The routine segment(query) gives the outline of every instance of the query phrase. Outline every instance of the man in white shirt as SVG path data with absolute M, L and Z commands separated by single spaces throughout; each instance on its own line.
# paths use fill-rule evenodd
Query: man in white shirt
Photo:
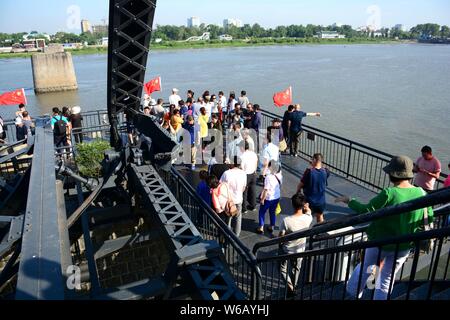
M 256 172 L 258 164 L 258 157 L 255 152 L 250 150 L 250 147 L 248 142 L 244 140 L 239 145 L 242 153 L 240 158 L 241 162 L 241 169 L 246 173 L 247 177 L 247 188 L 243 196 L 243 213 L 247 212 L 248 209 L 252 211 L 256 209 Z M 248 205 L 247 207 L 246 202 Z
M 205 108 L 207 116 L 208 114 L 209 119 L 211 119 L 212 114 L 212 110 L 214 106 L 214 103 L 211 102 L 211 96 L 205 96 L 204 99 L 204 105 L 203 105 Z
M 199 117 L 201 113 L 200 114 L 200 109 L 203 107 L 205 107 L 205 105 L 204 101 L 202 97 L 199 97 L 196 102 L 192 105 L 192 114 L 194 117 L 194 119 L 197 123 L 198 117 Z
M 144 94 L 143 105 L 144 109 L 145 108 L 150 106 L 151 98 L 148 94 Z
M 179 90 L 175 88 L 173 89 L 172 90 L 172 94 L 169 98 L 169 103 L 174 105 L 177 106 L 178 106 L 179 102 L 181 99 L 181 98 L 178 94 Z
M 227 100 L 225 96 L 223 91 L 220 91 L 219 94 L 218 104 L 219 112 L 221 109 L 221 111 L 225 116 L 227 113 L 227 109 L 228 111 L 227 104 Z
M 272 139 L 271 134 L 268 134 L 266 138 L 267 139 L 267 143 L 263 149 L 262 153 L 261 154 L 262 171 L 261 173 L 263 177 L 267 174 L 267 172 L 268 166 L 271 161 L 279 162 L 279 147 L 276 145 L 272 143 Z
M 313 220 L 312 218 L 311 211 L 304 195 L 297 193 L 291 199 L 292 205 L 294 209 L 294 213 L 290 216 L 284 218 L 280 226 L 280 231 L 279 236 L 282 237 L 289 234 L 310 228 Z M 297 259 L 285 260 L 281 263 L 281 273 L 288 285 L 287 296 L 294 296 L 302 262 L 302 258 L 295 258 Z M 291 240 L 283 243 L 280 254 L 293 254 L 303 252 L 305 251 L 306 243 L 306 238 L 301 238 L 299 239 Z
M 242 132 L 242 136 L 245 141 L 248 142 L 249 146 L 249 150 L 255 152 L 255 144 L 254 140 L 250 134 L 250 130 L 248 129 L 243 129 Z
M 241 130 L 241 125 L 238 123 L 234 123 L 232 126 L 232 130 L 227 132 L 226 141 L 228 142 L 227 146 L 225 162 L 228 163 L 233 163 L 235 158 L 239 159 L 241 155 L 241 150 L 239 147 L 239 145 L 243 140 L 240 130 Z
M 246 95 L 246 91 L 242 90 L 244 91 L 241 91 L 241 95 L 238 99 L 238 103 L 240 104 L 242 109 L 246 109 L 248 104 L 251 103 Z
M 241 230 L 242 218 L 242 214 L 243 194 L 245 190 L 247 185 L 246 181 L 247 177 L 245 172 L 241 169 L 239 167 L 237 163 L 231 164 L 231 169 L 224 172 L 220 180 L 221 183 L 226 183 L 229 188 L 230 196 L 236 206 L 238 213 L 233 217 L 228 218 L 228 226 L 232 229 L 232 223 L 234 222 L 233 232 L 239 237 Z
M 158 99 L 157 104 L 151 108 L 151 114 L 155 116 L 160 122 L 162 121 L 164 116 L 165 110 L 163 106 L 163 99 L 159 98 L 161 99 Z

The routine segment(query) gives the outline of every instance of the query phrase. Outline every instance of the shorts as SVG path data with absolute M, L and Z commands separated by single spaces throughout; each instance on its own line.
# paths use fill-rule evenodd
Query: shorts
M 326 208 L 326 204 L 324 203 L 325 204 L 315 205 L 310 205 L 310 208 L 312 212 L 312 214 L 323 214 L 325 212 Z

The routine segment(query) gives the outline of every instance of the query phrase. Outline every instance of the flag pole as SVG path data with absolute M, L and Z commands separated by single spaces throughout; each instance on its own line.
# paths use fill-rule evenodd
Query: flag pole
M 25 100 L 25 105 L 27 105 L 27 99 L 25 93 L 24 88 L 22 88 L 22 93 Z

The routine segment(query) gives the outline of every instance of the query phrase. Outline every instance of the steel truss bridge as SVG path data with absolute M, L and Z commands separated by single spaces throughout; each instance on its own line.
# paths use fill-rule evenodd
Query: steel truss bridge
M 73 160 L 78 155 L 77 146 L 55 148 L 48 117 L 36 119 L 36 134 L 25 141 L 19 141 L 0 148 L 0 299 L 37 300 L 89 299 L 96 300 L 169 299 L 239 300 L 248 299 L 287 299 L 287 282 L 279 273 L 280 265 L 298 259 L 302 260 L 300 279 L 294 298 L 304 300 L 346 300 L 345 289 L 350 273 L 369 248 L 393 245 L 399 251 L 399 245 L 406 242 L 413 243 L 411 253 L 398 278 L 391 280 L 394 290 L 388 299 L 450 299 L 450 204 L 450 188 L 442 189 L 428 196 L 395 206 L 358 216 L 350 216 L 284 237 L 256 243 L 251 251 L 229 230 L 227 225 L 196 194 L 190 182 L 171 165 L 171 160 L 178 156 L 178 145 L 153 119 L 139 112 L 156 4 L 148 0 L 110 0 L 108 71 L 108 100 L 107 113 L 99 111 L 84 113 L 84 127 L 81 133 L 86 137 L 108 139 L 113 149 L 106 152 L 102 165 L 103 178 L 98 181 L 80 176 Z M 302 137 L 302 157 L 310 158 L 318 146 L 328 154 L 326 165 L 335 173 L 350 182 L 378 192 L 390 184 L 380 169 L 390 161 L 391 156 L 378 150 L 315 128 L 304 126 L 307 134 Z M 375 241 L 365 241 L 367 224 L 375 220 L 416 210 L 427 206 L 441 206 L 435 210 L 435 228 L 428 231 Z M 308 246 L 305 252 L 287 255 L 259 254 L 265 248 L 277 248 L 282 242 L 306 237 Z M 142 136 L 150 138 L 152 146 L 145 155 L 141 149 L 124 143 L 125 123 L 133 125 Z M 426 253 L 420 251 L 421 243 L 433 239 L 434 247 Z M 263 126 L 267 127 L 277 115 L 263 112 Z M 283 170 L 297 176 L 298 170 L 283 162 Z M 373 299 L 374 291 L 366 290 L 362 299 Z
M 150 119 L 139 115 L 139 110 L 157 0 L 110 0 L 108 71 L 108 114 L 110 126 L 96 129 L 109 131 L 111 145 L 116 149 L 106 155 L 104 163 L 104 179 L 99 184 L 82 178 L 56 157 L 52 131 L 48 119 L 38 119 L 35 137 L 4 148 L 0 162 L 6 169 L 3 175 L 12 179 L 2 178 L 2 203 L 0 257 L 6 261 L 0 275 L 0 287 L 6 292 L 2 298 L 17 299 L 103 299 L 175 299 L 186 298 L 210 300 L 241 300 L 249 297 L 235 283 L 218 242 L 205 239 L 196 228 L 152 164 L 144 164 L 140 150 L 121 144 L 119 122 L 123 114 L 142 133 L 152 138 L 153 165 L 169 163 L 177 144 Z M 132 280 L 122 285 L 102 283 L 99 259 L 117 252 L 127 246 L 137 245 L 151 238 L 147 233 L 132 232 L 106 241 L 99 246 L 93 237 L 98 230 L 125 221 L 135 221 L 140 218 L 156 229 L 160 243 L 168 252 L 167 262 L 153 262 L 153 268 L 157 269 L 159 264 L 164 264 L 164 269 L 151 277 L 129 275 Z M 102 208 L 92 209 L 93 205 L 103 197 Z M 104 203 L 113 200 L 114 204 L 106 209 Z M 88 285 L 81 289 L 77 281 Z M 115 199 L 114 192 L 123 194 Z M 68 153 L 75 153 L 73 147 Z M 66 188 L 72 182 L 72 189 Z

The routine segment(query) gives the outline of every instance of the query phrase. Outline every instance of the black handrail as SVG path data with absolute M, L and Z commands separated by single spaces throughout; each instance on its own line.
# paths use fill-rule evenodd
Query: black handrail
M 191 198 L 195 199 L 198 204 L 202 207 L 203 211 L 213 222 L 220 232 L 228 238 L 228 240 L 236 245 L 235 247 L 238 251 L 246 260 L 253 272 L 252 277 L 254 277 L 252 281 L 252 291 L 253 293 L 251 298 L 256 300 L 260 298 L 261 286 L 261 272 L 257 264 L 256 256 L 252 253 L 248 247 L 244 245 L 240 239 L 230 230 L 228 226 L 213 210 L 196 192 L 190 183 L 186 180 L 184 176 L 179 173 L 176 168 L 172 167 L 170 173 L 180 181 Z
M 367 154 L 380 160 L 388 161 L 394 156 L 390 154 L 376 149 L 363 144 L 335 134 L 328 132 L 322 130 L 308 125 L 303 124 L 302 127 L 306 129 L 305 131 L 317 134 L 317 133 L 324 134 L 322 135 L 317 135 L 341 144 L 354 150 L 355 145 L 364 149 L 365 150 L 356 149 L 356 150 Z M 262 109 L 262 114 L 272 119 L 279 118 L 280 116 L 271 112 Z M 440 179 L 437 180 L 441 183 L 449 176 L 441 172 Z M 336 141 L 328 138 L 330 137 L 335 138 L 341 141 Z M 376 154 L 370 154 L 366 152 L 366 150 L 374 153 Z M 353 176 L 353 178 L 358 179 L 358 177 Z M 377 187 L 374 183 L 372 186 Z M 361 182 L 367 183 L 365 180 Z M 351 174 L 348 171 L 347 174 Z M 322 136 L 324 135 L 328 137 Z
M 289 254 L 277 255 L 259 258 L 257 258 L 258 263 L 262 263 L 270 261 L 292 259 L 304 257 L 311 257 L 321 255 L 325 255 L 342 252 L 347 252 L 362 249 L 372 248 L 411 242 L 418 242 L 424 240 L 439 238 L 444 238 L 450 236 L 450 227 L 445 227 L 447 228 L 436 229 L 428 231 L 419 232 L 412 234 L 404 235 L 400 236 L 355 243 L 339 246 L 320 249 L 315 249 L 293 254 Z
M 301 238 L 309 237 L 330 231 L 361 224 L 411 211 L 417 210 L 425 207 L 429 207 L 445 203 L 450 202 L 450 188 L 446 188 L 429 195 L 416 199 L 393 206 L 380 209 L 375 211 L 357 215 L 354 215 L 330 222 L 318 225 L 310 229 L 298 232 L 292 233 L 283 237 L 273 239 L 257 243 L 253 246 L 253 252 L 255 255 L 260 248 L 266 247 Z

